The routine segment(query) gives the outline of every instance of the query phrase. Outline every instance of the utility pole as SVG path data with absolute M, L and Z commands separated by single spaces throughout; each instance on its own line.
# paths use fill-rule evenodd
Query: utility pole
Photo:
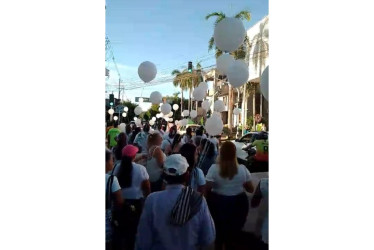
M 119 90 L 118 95 L 118 99 L 121 100 L 120 97 L 120 93 L 121 89 L 120 86 L 120 82 L 121 82 L 119 78 L 119 83 L 118 92 Z

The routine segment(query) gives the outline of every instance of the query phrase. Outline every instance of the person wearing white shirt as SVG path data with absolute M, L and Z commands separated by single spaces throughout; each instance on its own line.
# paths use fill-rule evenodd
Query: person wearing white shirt
M 106 149 L 106 157 L 105 155 L 106 163 L 106 176 L 105 174 L 106 180 L 106 237 L 106 248 L 110 250 L 113 245 L 114 237 L 114 230 L 112 226 L 112 210 L 121 210 L 123 203 L 123 199 L 121 193 L 121 188 L 116 177 L 112 173 L 114 162 L 112 152 L 108 149 Z
M 180 154 L 184 157 L 185 157 L 189 165 L 188 171 L 189 173 L 189 178 L 188 185 L 196 191 L 200 193 L 204 193 L 204 190 L 206 182 L 205 177 L 203 171 L 199 168 L 196 167 L 196 163 L 198 158 L 198 154 L 197 149 L 195 145 L 190 143 L 187 143 L 182 146 L 180 150 Z
M 242 228 L 244 226 L 249 209 L 249 203 L 245 191 L 250 192 L 254 190 L 249 171 L 242 165 L 238 165 L 236 155 L 236 146 L 231 142 L 228 141 L 222 144 L 220 151 L 219 159 L 217 164 L 213 164 L 209 169 L 206 178 L 207 183 L 206 188 L 207 202 L 216 226 L 217 235 L 216 240 L 216 249 L 221 249 L 224 245 L 226 249 L 233 249 L 233 245 L 238 238 Z
M 164 138 L 164 139 L 161 145 L 162 152 L 163 151 L 165 151 L 167 145 L 171 145 L 173 142 L 173 141 L 175 134 L 176 136 L 177 130 L 175 125 L 171 127 L 168 134 L 167 135 L 165 133 Z M 165 138 L 166 135 L 166 139 Z
M 122 236 L 121 246 L 127 249 L 134 249 L 136 231 L 143 206 L 144 197 L 147 197 L 150 192 L 150 183 L 148 174 L 144 166 L 137 164 L 133 162 L 138 151 L 138 148 L 132 145 L 128 145 L 123 148 L 121 163 L 116 168 L 114 172 L 122 189 L 122 195 L 125 200 L 125 205 L 120 218 L 120 233 Z

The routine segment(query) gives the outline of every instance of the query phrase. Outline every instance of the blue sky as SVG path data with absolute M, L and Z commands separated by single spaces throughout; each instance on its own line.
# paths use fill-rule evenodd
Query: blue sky
M 203 67 L 215 64 L 214 51 L 208 52 L 208 42 L 213 33 L 215 19 L 205 20 L 205 16 L 211 12 L 222 11 L 228 16 L 232 16 L 242 10 L 249 10 L 251 14 L 251 21 L 244 23 L 245 29 L 249 28 L 268 14 L 268 0 L 239 0 L 235 1 L 219 0 L 190 1 L 174 0 L 153 1 L 147 0 L 127 1 L 123 0 L 106 0 L 106 34 L 111 42 L 116 62 L 124 84 L 130 86 L 142 83 L 137 73 L 137 68 L 142 61 L 151 61 L 156 65 L 158 72 L 156 78 L 151 82 L 158 82 L 162 79 L 168 79 L 172 70 L 186 68 L 189 60 L 195 64 L 200 60 Z M 140 88 L 133 90 L 126 90 L 124 96 L 134 101 L 135 96 L 149 97 L 150 93 L 155 90 L 159 91 L 164 95 L 170 95 L 178 90 L 171 82 L 149 87 Z M 107 66 L 111 69 L 111 76 L 106 82 L 110 84 L 118 84 L 118 77 L 114 70 L 114 64 L 109 62 Z

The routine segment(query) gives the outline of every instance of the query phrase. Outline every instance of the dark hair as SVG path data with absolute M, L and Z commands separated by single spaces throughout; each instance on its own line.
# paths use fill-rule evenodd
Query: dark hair
M 174 138 L 175 135 L 177 131 L 177 128 L 174 124 L 169 130 L 169 138 Z
M 136 127 L 132 134 L 129 142 L 132 143 L 133 143 L 134 140 L 136 136 L 141 130 L 141 128 L 140 127 Z
M 135 143 L 132 145 L 138 148 L 138 152 L 142 152 L 142 147 L 137 143 Z
M 202 137 L 203 136 L 197 136 L 194 138 L 194 142 L 193 142 L 197 148 L 198 147 L 199 147 L 201 143 Z
M 176 184 L 182 184 L 186 182 L 186 180 L 187 172 L 182 175 L 178 176 L 173 176 L 165 174 L 163 174 L 163 176 L 164 180 L 168 183 L 167 184 L 171 185 Z
M 118 123 L 114 122 L 113 126 L 115 127 L 113 128 L 117 128 L 118 127 Z
M 130 134 L 132 132 L 132 128 L 131 124 L 127 124 L 125 130 L 126 134 Z
M 108 149 L 106 147 L 105 154 L 105 161 L 108 162 L 112 157 L 112 152 Z
M 188 127 L 186 130 L 186 135 L 188 135 L 191 139 L 192 135 L 192 131 L 191 127 Z
M 150 128 L 150 127 L 148 123 L 145 123 L 143 127 L 143 131 L 147 133 L 149 132 Z
M 203 132 L 200 128 L 196 130 L 196 136 L 202 136 L 203 134 Z
M 180 143 L 180 142 L 182 138 L 182 137 L 181 135 L 177 133 L 174 137 L 173 143 L 171 145 L 171 152 L 172 154 L 173 150 L 178 143 Z
M 195 156 L 196 146 L 190 143 L 186 143 L 181 147 L 180 151 L 179 151 L 182 156 L 185 157 L 189 165 L 188 171 L 191 171 L 195 166 Z
M 123 156 L 119 168 L 120 168 L 118 173 L 117 176 L 120 187 L 123 188 L 130 187 L 132 183 L 132 173 L 133 167 L 132 162 L 132 158 L 125 156 Z
M 127 137 L 125 133 L 121 132 L 117 137 L 117 145 L 113 148 L 113 152 L 115 156 L 116 160 L 120 160 L 122 157 L 122 150 L 127 144 Z
M 204 149 L 206 146 L 205 154 L 209 157 L 210 157 L 214 156 L 215 152 L 215 147 L 213 143 L 208 139 L 203 139 L 202 141 L 201 139 L 200 146 Z

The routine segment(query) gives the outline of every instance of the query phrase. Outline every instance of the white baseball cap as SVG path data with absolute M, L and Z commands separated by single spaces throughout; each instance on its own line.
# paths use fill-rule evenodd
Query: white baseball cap
M 187 170 L 189 166 L 189 165 L 185 157 L 184 157 L 180 154 L 173 154 L 169 156 L 168 156 L 165 161 L 164 164 L 164 170 L 165 174 L 172 176 L 179 176 L 184 174 Z

